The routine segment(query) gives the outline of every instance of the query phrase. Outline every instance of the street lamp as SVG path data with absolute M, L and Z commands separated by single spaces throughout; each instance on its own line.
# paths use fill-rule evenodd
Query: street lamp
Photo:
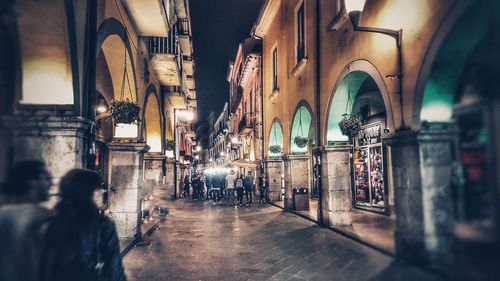
M 386 78 L 394 79 L 398 79 L 398 92 L 400 100 L 401 124 L 398 130 L 402 130 L 406 128 L 403 115 L 403 105 L 402 80 L 403 76 L 402 69 L 402 29 L 396 30 L 382 28 L 370 27 L 359 27 L 359 19 L 364 7 L 366 0 L 345 0 L 344 2 L 346 10 L 348 14 L 354 29 L 354 31 L 363 32 L 377 33 L 387 35 L 395 39 L 396 41 L 398 57 L 398 70 L 396 75 L 387 75 Z
M 239 141 L 237 137 L 233 137 L 232 136 L 231 141 L 233 144 L 237 144 Z
M 201 147 L 199 144 L 197 147 L 196 145 L 196 151 L 199 152 L 200 152 L 202 148 Z

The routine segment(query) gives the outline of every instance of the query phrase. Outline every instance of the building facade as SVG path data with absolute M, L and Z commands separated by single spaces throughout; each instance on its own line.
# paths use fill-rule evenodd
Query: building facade
M 176 116 L 179 111 L 196 113 L 194 78 L 189 9 L 189 1 L 111 1 L 28 1 L 11 1 L 0 12 L 1 62 L 1 125 L 0 180 L 4 180 L 7 169 L 17 161 L 33 159 L 44 160 L 56 183 L 70 168 L 87 168 L 96 170 L 102 175 L 109 192 L 108 213 L 116 221 L 119 238 L 139 238 L 141 234 L 141 222 L 148 208 L 154 209 L 147 201 L 172 192 L 173 186 L 172 176 L 176 161 L 186 161 L 179 155 L 191 149 L 192 134 L 188 134 L 190 122 L 180 123 Z M 140 107 L 139 121 L 131 124 L 113 122 L 110 109 L 116 101 L 129 101 Z M 167 140 L 175 140 L 176 149 L 166 146 Z M 168 159 L 171 154 L 174 150 L 178 151 L 175 159 Z M 52 192 L 57 193 L 55 185 Z
M 264 115 L 264 151 L 271 201 L 287 210 L 295 210 L 293 187 L 302 187 L 308 190 L 310 211 L 302 212 L 322 225 L 353 234 L 366 233 L 360 239 L 396 256 L 450 274 L 479 274 L 467 260 L 478 259 L 485 261 L 482 265 L 486 268 L 487 260 L 498 256 L 494 252 L 499 243 L 500 207 L 496 202 L 499 193 L 498 132 L 498 96 L 497 78 L 499 36 L 493 32 L 499 23 L 498 5 L 492 1 L 368 1 L 352 12 L 349 3 L 362 1 L 324 0 L 267 0 L 251 32 L 262 40 Z M 361 127 L 349 136 L 346 129 L 350 122 Z M 472 245 L 484 249 L 482 258 L 478 256 Z M 368 227 L 367 221 L 377 222 Z

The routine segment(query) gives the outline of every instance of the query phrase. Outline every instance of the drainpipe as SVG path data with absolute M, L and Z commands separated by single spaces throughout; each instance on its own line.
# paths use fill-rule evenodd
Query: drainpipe
M 316 0 L 316 81 L 315 79 L 316 88 L 316 148 L 313 154 L 315 155 L 317 161 L 316 161 L 318 193 L 318 207 L 319 211 L 318 216 L 318 224 L 321 226 L 325 226 L 323 222 L 323 197 L 322 174 L 322 161 L 321 142 L 322 138 L 321 131 L 321 103 L 320 80 L 320 76 L 321 72 L 320 63 L 321 59 L 320 52 L 320 28 L 321 24 L 320 11 L 320 1 Z

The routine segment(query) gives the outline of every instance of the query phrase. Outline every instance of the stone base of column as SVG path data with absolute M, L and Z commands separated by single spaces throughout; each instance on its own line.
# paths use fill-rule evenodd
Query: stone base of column
M 165 168 L 164 183 L 165 189 L 166 195 L 165 193 L 165 198 L 171 198 L 174 193 L 174 177 L 175 161 L 172 159 L 166 159 L 165 162 Z
M 452 163 L 454 151 L 457 139 L 457 131 L 443 129 L 414 132 L 410 131 L 399 133 L 386 142 L 392 146 L 392 162 L 395 188 L 395 203 L 396 225 L 395 235 L 397 256 L 415 263 L 426 265 L 441 272 L 451 272 L 455 263 L 455 244 L 453 232 L 454 222 L 451 187 L 452 182 L 455 172 Z
M 147 153 L 144 157 L 144 186 L 142 193 L 145 199 L 142 207 L 142 211 L 149 213 L 150 218 L 155 219 L 159 217 L 158 207 L 166 207 L 166 203 L 165 201 L 169 197 L 165 198 L 167 192 L 167 188 L 164 183 L 163 176 L 163 169 L 164 163 L 166 156 L 158 153 Z
M 292 189 L 297 187 L 306 188 L 311 192 L 311 179 L 312 175 L 310 169 L 310 165 L 311 157 L 308 155 L 289 155 L 284 157 L 285 175 L 285 210 L 290 210 L 294 208 L 293 199 Z
M 268 191 L 267 200 L 274 201 L 278 201 L 282 200 L 281 195 L 282 168 L 282 162 L 281 158 L 275 159 L 271 158 L 266 160 L 265 161 L 265 173 L 267 174 L 268 184 Z
M 82 168 L 86 166 L 85 159 L 86 135 L 92 123 L 91 121 L 82 117 L 72 116 L 63 117 L 49 116 L 32 116 L 28 117 L 14 116 L 2 117 L 1 122 L 5 128 L 11 132 L 12 141 L 13 161 L 17 162 L 25 160 L 40 160 L 44 161 L 49 171 L 52 175 L 54 179 L 51 193 L 58 193 L 57 186 L 60 179 L 65 173 L 74 168 Z
M 149 147 L 144 143 L 120 143 L 115 142 L 108 144 L 110 156 L 111 175 L 109 201 L 109 209 L 110 215 L 115 221 L 119 238 L 132 238 L 139 239 L 141 236 L 140 228 L 141 220 L 141 213 L 142 189 L 143 165 L 144 154 Z
M 350 154 L 352 151 L 352 146 L 333 146 L 327 147 L 323 150 L 322 165 L 323 204 L 323 224 L 329 226 L 344 226 L 352 224 L 352 216 L 351 218 L 352 204 L 350 162 Z

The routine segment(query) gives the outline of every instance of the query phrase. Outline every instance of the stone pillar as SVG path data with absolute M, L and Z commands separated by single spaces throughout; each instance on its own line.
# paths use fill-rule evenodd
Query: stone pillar
M 43 160 L 46 164 L 49 171 L 54 178 L 54 184 L 50 193 L 58 193 L 57 186 L 60 179 L 65 173 L 74 168 L 81 168 L 85 167 L 85 148 L 86 134 L 92 122 L 82 117 L 74 116 L 59 117 L 53 116 L 34 116 L 28 117 L 15 116 L 11 117 L 3 117 L 1 121 L 11 133 L 13 150 L 13 161 L 16 162 L 24 160 Z
M 352 224 L 351 212 L 352 210 L 352 193 L 351 195 L 352 185 L 351 181 L 350 156 L 352 150 L 351 146 L 340 145 L 325 147 L 323 152 L 322 163 L 323 206 L 323 221 L 324 225 L 333 226 L 343 226 Z
M 398 257 L 445 272 L 450 270 L 455 261 L 453 231 L 454 221 L 451 184 L 455 173 L 452 162 L 457 138 L 456 132 L 451 130 L 423 130 L 418 132 L 410 131 L 399 133 L 386 142 L 392 146 L 392 162 L 395 190 L 395 203 L 396 225 L 395 235 L 396 243 L 396 253 Z
M 161 206 L 165 206 L 164 200 L 168 199 L 167 190 L 163 177 L 163 167 L 166 156 L 158 153 L 152 154 L 147 153 L 144 157 L 144 188 L 142 193 L 145 198 L 143 206 L 143 210 L 148 210 L 152 216 L 156 216 L 155 208 Z
M 165 162 L 165 168 L 164 183 L 166 191 L 166 197 L 171 198 L 174 193 L 174 177 L 175 161 L 172 159 L 166 159 Z
M 267 174 L 268 184 L 268 196 L 267 200 L 274 201 L 279 201 L 281 192 L 282 168 L 282 159 L 271 159 L 273 158 L 265 160 L 265 173 Z
M 293 208 L 292 188 L 299 187 L 307 188 L 310 193 L 311 189 L 310 183 L 311 183 L 310 156 L 306 155 L 289 155 L 284 157 L 285 175 L 285 199 L 284 206 L 286 211 Z
M 109 209 L 110 215 L 115 221 L 119 238 L 140 238 L 141 208 L 143 176 L 143 164 L 144 154 L 148 148 L 145 143 L 120 143 L 115 142 L 108 144 L 110 156 L 111 175 L 109 201 Z

